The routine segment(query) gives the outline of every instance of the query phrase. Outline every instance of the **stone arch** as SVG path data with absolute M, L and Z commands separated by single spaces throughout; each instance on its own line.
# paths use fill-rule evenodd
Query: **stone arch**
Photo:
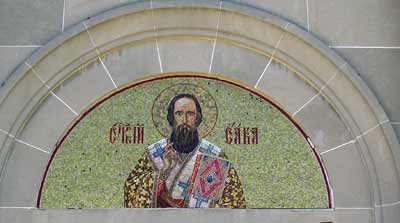
M 380 223 L 390 217 L 385 214 L 385 205 L 400 201 L 398 143 L 385 113 L 372 93 L 348 64 L 317 39 L 298 27 L 268 13 L 249 7 L 227 2 L 220 4 L 206 3 L 152 4 L 145 2 L 131 4 L 102 14 L 78 24 L 50 42 L 31 57 L 14 72 L 0 92 L 1 127 L 3 131 L 0 158 L 1 170 L 0 205 L 5 206 L 34 206 L 37 188 L 29 183 L 38 183 L 50 150 L 69 123 L 95 98 L 123 83 L 149 74 L 177 71 L 191 71 L 221 73 L 242 81 L 269 95 L 296 119 L 307 133 L 327 165 L 327 170 L 333 188 L 334 212 L 326 215 L 329 220 L 339 219 L 343 210 L 350 210 L 353 217 L 360 219 L 367 213 L 368 218 Z M 80 101 L 63 95 L 63 86 L 74 82 L 71 78 L 87 64 L 91 64 L 104 75 L 95 77 L 100 83 L 95 90 L 86 92 L 87 97 Z M 118 58 L 118 50 L 128 48 L 132 50 L 125 52 L 142 59 L 134 67 L 133 76 L 116 78 L 108 68 L 123 69 L 130 63 L 111 65 L 114 57 Z M 81 80 L 76 82 L 75 89 L 83 88 L 78 83 L 93 83 L 94 79 L 85 79 L 81 76 Z M 23 152 L 27 149 L 43 150 L 39 156 Z M 46 116 L 47 112 L 59 114 L 53 120 Z M 52 140 L 40 138 L 41 134 L 51 136 Z M 73 108 L 67 100 L 77 100 Z M 199 54 L 190 53 L 195 48 Z M 32 157 L 32 163 L 26 160 Z M 11 188 L 17 189 L 10 193 Z M 37 127 L 40 123 L 43 129 Z

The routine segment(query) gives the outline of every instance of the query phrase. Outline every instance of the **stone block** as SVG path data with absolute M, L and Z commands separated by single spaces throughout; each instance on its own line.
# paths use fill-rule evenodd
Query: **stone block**
M 264 56 L 240 47 L 226 44 L 220 41 L 217 41 L 215 49 L 215 53 L 213 58 L 213 62 L 212 66 L 211 73 L 221 74 L 238 80 L 243 82 L 248 85 L 254 86 L 261 75 L 265 67 L 268 62 L 269 58 Z
M 218 9 L 208 9 L 192 7 L 179 7 L 177 8 L 169 8 L 155 9 L 153 14 L 154 24 L 157 29 L 173 28 L 180 27 L 201 28 L 216 29 L 218 21 L 219 11 Z
M 36 72 L 42 79 L 46 82 L 50 80 L 57 82 L 57 78 L 53 78 L 57 75 L 65 68 L 71 64 L 75 62 L 81 64 L 87 59 L 85 56 L 92 58 L 97 54 L 93 49 L 93 45 L 90 39 L 88 34 L 83 29 L 82 33 L 77 33 L 76 36 L 73 36 L 58 46 L 51 52 L 51 56 L 47 56 L 42 59 L 36 64 L 30 64 Z M 47 84 L 52 88 L 54 83 L 53 83 L 48 82 Z M 72 68 L 76 68 L 77 64 L 76 65 Z
M 321 155 L 326 168 L 333 191 L 335 206 L 344 208 L 349 207 L 373 207 L 370 195 L 370 189 L 371 191 L 368 175 L 368 170 L 358 149 L 354 143 L 352 143 L 332 151 L 325 153 Z
M 377 127 L 362 137 L 365 141 L 368 146 L 369 153 L 370 153 L 372 158 L 373 164 L 376 170 L 377 178 L 379 185 L 381 200 L 383 204 L 389 203 L 396 202 L 400 201 L 400 195 L 399 180 L 393 155 L 387 143 L 385 136 L 382 131 L 381 127 Z M 390 123 L 386 123 L 382 125 L 390 125 Z
M 264 10 L 278 15 L 284 18 L 305 28 L 307 28 L 307 14 L 306 1 L 302 0 L 285 0 L 281 1 L 267 0 L 235 0 L 232 2 L 237 2 L 246 5 Z
M 4 132 L 2 131 L 5 129 L 1 129 L 3 130 L 0 130 L 0 166 L 3 166 L 3 161 L 6 159 L 9 146 L 11 140 L 9 136 Z
M 319 84 L 318 88 L 320 88 L 326 84 L 340 69 L 331 61 L 326 58 L 320 51 L 308 44 L 303 41 L 296 36 L 290 33 L 286 33 L 281 42 L 276 53 L 276 58 L 286 58 L 288 54 L 296 61 L 300 61 L 304 67 L 305 66 L 310 73 L 306 76 L 313 76 L 315 84 Z M 289 30 L 292 29 L 291 26 L 287 26 Z
M 280 24 L 276 26 L 257 18 L 252 17 L 249 15 L 238 13 L 237 5 L 227 3 L 222 5 L 230 10 L 235 10 L 233 11 L 229 11 L 223 10 L 220 15 L 219 32 L 235 33 L 235 35 L 239 35 L 251 38 L 251 39 L 259 41 L 269 47 L 275 47 L 278 42 L 283 35 L 285 31 L 279 26 Z M 241 41 L 245 43 L 249 41 L 243 38 Z
M 176 40 L 164 40 L 158 42 L 159 46 L 162 63 L 164 72 L 187 71 L 208 72 L 211 58 L 213 45 L 213 41 L 200 40 L 190 39 L 178 39 Z
M 332 211 L 320 210 L 286 210 L 282 209 L 268 210 L 246 209 L 248 210 L 210 209 L 195 210 L 187 209 L 154 209 L 150 210 L 138 209 L 63 209 L 10 209 L 8 210 L 0 209 L 0 220 L 5 219 L 9 219 L 18 222 L 38 222 L 42 223 L 53 222 L 65 223 L 70 222 L 82 223 L 87 222 L 135 222 L 140 223 L 159 222 L 163 223 L 170 222 L 174 222 L 178 223 L 189 222 L 204 223 L 212 221 L 221 222 L 231 222 L 235 223 L 242 222 L 263 222 L 266 218 L 269 221 L 276 223 L 295 222 L 299 223 L 320 222 L 331 222 L 334 217 Z
M 155 41 L 147 43 L 122 49 L 117 51 L 112 52 L 104 57 L 103 60 L 107 68 L 112 75 L 114 80 L 119 86 L 123 85 L 132 81 L 143 77 L 147 75 L 159 73 L 161 72 L 160 70 Z
M 348 129 L 348 128 L 339 115 L 324 97 L 320 94 L 307 104 L 300 112 L 296 114 L 295 118 L 301 125 L 303 129 L 311 139 L 313 143 L 316 147 L 317 151 L 322 152 L 331 149 L 348 142 L 354 139 Z
M 395 0 L 383 0 L 379 1 L 371 0 L 355 0 L 350 3 L 345 0 L 330 0 L 326 1 L 314 0 L 309 0 L 309 5 L 310 27 L 311 31 L 324 39 L 332 45 L 337 45 L 376 46 L 399 46 L 400 40 L 398 33 L 400 32 L 400 26 L 398 26 L 400 2 Z
M 9 76 L 24 59 L 37 49 L 39 48 L 37 47 L 3 47 L 5 48 L 0 47 L 0 86 L 4 85 L 8 76 Z
M 123 5 L 131 2 L 135 2 L 139 0 L 98 0 L 94 1 L 90 0 L 66 0 L 65 3 L 65 27 L 67 27 L 93 16 L 99 14 L 103 12 Z
M 332 80 L 327 87 L 323 89 L 322 93 L 328 95 L 334 95 L 335 99 L 341 101 L 343 106 L 345 107 L 348 113 L 352 115 L 353 118 L 360 128 L 360 132 L 353 134 L 360 134 L 367 131 L 377 125 L 381 120 L 377 120 L 376 114 L 372 112 L 369 104 L 368 103 L 367 99 L 360 95 L 360 90 L 350 81 L 345 73 L 350 71 L 347 70 L 351 69 L 347 66 L 343 68 L 343 72 L 338 73 Z
M 0 36 L 0 45 L 42 45 L 62 31 L 62 22 L 63 0 L 33 0 L 29 1 L 23 0 L 2 0 L 0 10 L 0 29 L 2 34 Z
M 319 92 L 314 89 L 303 79 L 292 71 L 288 69 L 285 65 L 273 61 L 268 68 L 261 79 L 257 88 L 262 91 L 276 102 L 281 105 L 282 108 L 291 115 L 297 111 L 314 96 Z
M 0 206 L 11 207 L 36 207 L 36 201 L 40 185 L 47 161 L 50 155 L 20 143 L 16 142 L 13 148 L 12 153 L 8 160 L 0 186 Z
M 33 145 L 42 149 L 46 151 L 52 151 L 52 150 L 64 131 L 66 130 L 68 126 L 73 120 L 76 116 L 72 111 L 68 109 L 65 105 L 54 96 L 50 94 L 48 96 L 42 103 L 38 110 L 35 111 L 23 130 L 18 138 Z
M 65 101 L 69 105 L 74 108 L 77 113 L 80 113 L 97 99 L 109 92 L 115 88 L 111 80 L 103 66 L 100 61 L 101 60 L 97 60 L 92 63 L 78 71 L 72 76 L 68 79 L 63 82 L 59 87 L 54 90 L 54 93 Z M 112 78 L 114 73 L 110 73 Z
M 346 223 L 360 223 L 371 222 L 375 222 L 374 213 L 373 215 L 374 211 L 371 209 L 336 209 L 334 213 L 334 220 L 331 222 Z
M 29 222 L 37 222 L 34 217 L 35 215 L 35 211 L 30 209 L 12 208 L 0 208 L 0 222 L 20 223 Z M 45 221 L 40 221 L 43 223 L 48 223 Z
M 398 204 L 393 204 L 389 206 L 386 206 L 381 208 L 383 216 L 383 222 L 388 223 L 398 223 L 398 222 L 400 218 L 400 203 L 396 203 Z
M 92 26 L 91 21 L 85 22 L 85 24 L 95 45 L 100 46 L 125 37 L 131 36 L 134 34 L 142 33 L 147 31 L 152 33 L 147 36 L 154 37 L 153 31 L 154 29 L 154 19 L 151 10 L 146 10 L 149 6 L 141 4 L 140 6 L 143 11 L 128 14 L 109 20 L 102 22 Z
M 8 135 L 1 130 L 0 131 L 0 148 L 2 148 L 2 147 L 6 141 L 6 140 L 8 136 Z
M 397 137 L 400 141 L 400 122 L 396 124 L 392 124 L 394 130 L 396 135 L 397 135 Z
M 400 67 L 400 50 L 396 49 L 337 49 L 338 52 L 351 62 L 351 63 L 359 73 L 361 77 L 373 92 L 386 112 L 391 121 L 400 122 L 400 100 L 398 100 L 398 95 L 400 95 L 400 77 L 399 73 Z
M 43 84 L 32 71 L 30 71 L 18 80 L 18 86 L 13 88 L 9 93 L 7 97 L 0 105 L 0 128 L 5 130 L 9 130 L 19 114 L 26 104 L 29 103 L 33 95 L 45 86 Z
M 220 0 L 200 0 L 202 1 L 196 0 L 152 0 L 153 6 L 153 8 L 175 7 L 184 6 L 193 7 L 200 6 L 213 7 L 218 7 L 219 5 Z

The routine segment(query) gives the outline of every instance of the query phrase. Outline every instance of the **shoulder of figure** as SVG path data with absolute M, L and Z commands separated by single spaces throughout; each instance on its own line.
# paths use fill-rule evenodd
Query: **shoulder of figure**
M 210 142 L 204 139 L 202 139 L 200 145 L 199 150 L 200 152 L 209 154 L 215 156 L 219 156 L 224 153 L 223 152 L 222 148 L 221 148 Z
M 162 139 L 148 146 L 146 149 L 147 152 L 152 152 L 157 151 L 164 150 L 164 149 L 167 144 L 167 139 Z M 150 153 L 151 156 L 152 153 Z
M 162 139 L 150 145 L 146 148 L 146 152 L 151 161 L 156 169 L 160 169 L 163 167 L 163 163 L 162 158 L 165 151 L 165 148 L 168 142 L 167 139 Z

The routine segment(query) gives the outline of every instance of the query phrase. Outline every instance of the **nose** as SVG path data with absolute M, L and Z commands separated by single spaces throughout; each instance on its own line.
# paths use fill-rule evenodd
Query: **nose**
M 185 114 L 183 120 L 183 121 L 186 125 L 188 121 L 188 114 Z

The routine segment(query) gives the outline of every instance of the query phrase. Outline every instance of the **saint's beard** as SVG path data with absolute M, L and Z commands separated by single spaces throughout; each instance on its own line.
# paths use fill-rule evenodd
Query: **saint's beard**
M 192 127 L 186 124 L 181 124 L 181 125 L 173 127 L 170 139 L 171 143 L 173 143 L 173 148 L 177 151 L 183 153 L 188 153 L 194 150 L 198 144 L 199 142 L 198 132 L 196 127 Z

